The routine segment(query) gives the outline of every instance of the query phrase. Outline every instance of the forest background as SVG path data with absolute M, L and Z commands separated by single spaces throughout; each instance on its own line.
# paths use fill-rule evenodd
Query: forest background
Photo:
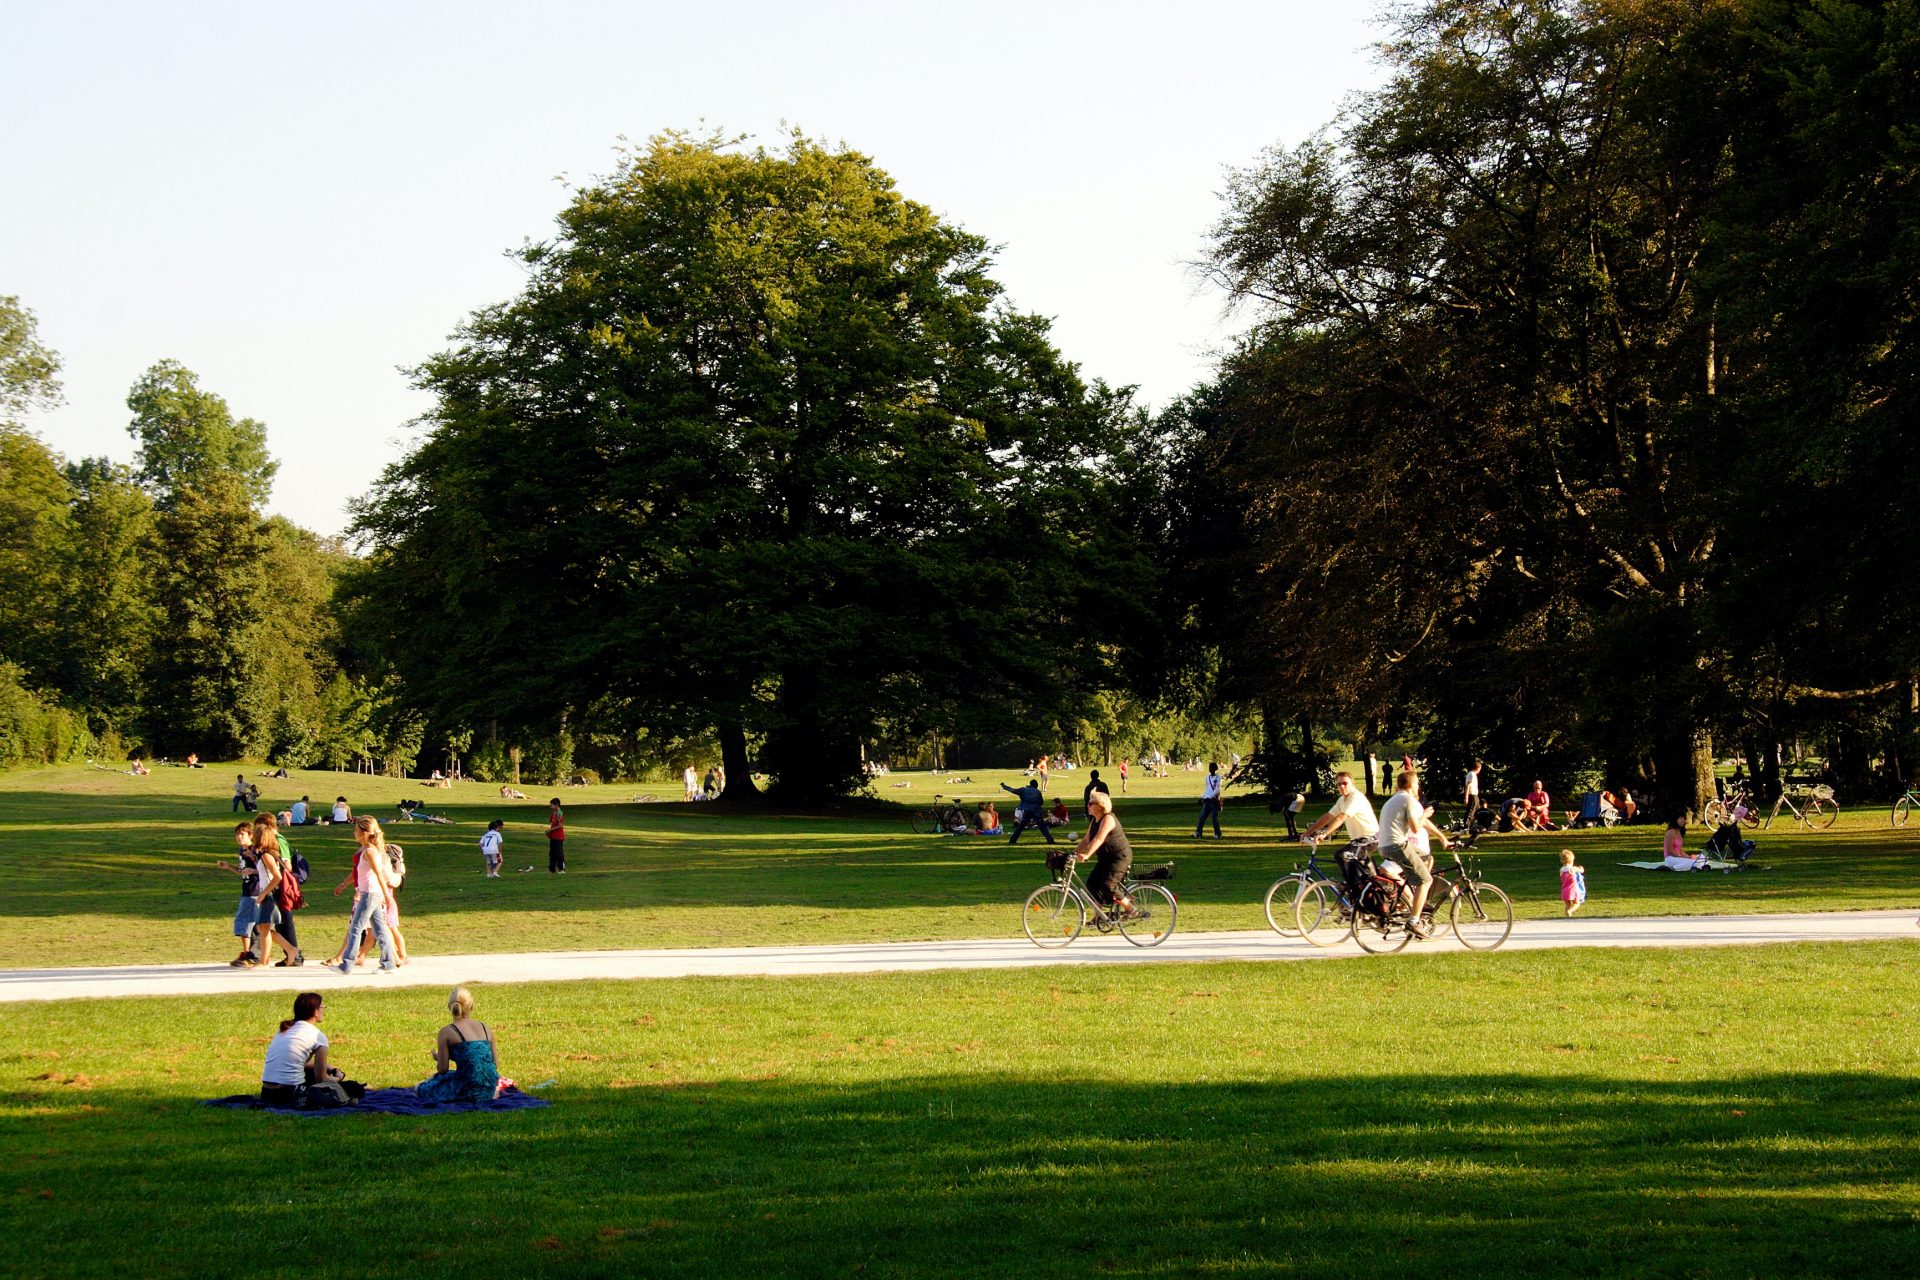
M 414 375 L 436 404 L 339 543 L 260 513 L 276 476 L 263 431 L 174 361 L 158 360 L 128 393 L 134 464 L 59 457 L 29 427 L 59 395 L 59 357 L 19 298 L 0 310 L 0 764 L 160 754 L 408 773 L 455 764 L 482 779 L 629 778 L 724 758 L 730 799 L 817 802 L 861 787 L 866 760 L 962 768 L 1062 751 L 1091 762 L 1255 750 L 1249 781 L 1284 791 L 1314 785 L 1330 760 L 1410 752 L 1447 771 L 1483 757 L 1498 781 L 1634 785 L 1673 810 L 1698 809 L 1718 755 L 1739 754 L 1767 791 L 1810 754 L 1853 796 L 1896 791 L 1920 761 L 1914 322 L 1920 303 L 1920 6 L 1831 0 L 1435 0 L 1401 9 L 1386 80 L 1306 143 L 1256 157 L 1232 179 L 1202 272 L 1254 322 L 1207 383 L 1157 412 L 1077 372 L 1041 319 L 1005 304 L 987 243 L 939 220 L 865 155 L 796 134 L 771 150 L 718 134 L 662 134 L 571 195 L 551 239 L 524 249 L 525 290 L 472 316 Z

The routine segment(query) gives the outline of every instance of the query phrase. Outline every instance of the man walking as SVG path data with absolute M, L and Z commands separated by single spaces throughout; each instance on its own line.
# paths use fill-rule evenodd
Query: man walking
M 1111 796 L 1108 785 L 1102 780 L 1098 769 L 1091 769 L 1089 773 L 1089 781 L 1083 789 L 1083 812 L 1087 812 L 1093 794 L 1098 793 Z M 1088 815 L 1091 822 L 1090 811 Z
M 1194 838 L 1201 838 L 1205 826 L 1211 817 L 1215 838 L 1223 838 L 1220 823 L 1222 781 L 1218 773 L 1219 767 L 1218 762 L 1210 762 L 1200 801 L 1200 814 L 1194 833 Z
M 1473 819 L 1480 805 L 1480 776 L 1482 768 L 1482 761 L 1476 757 L 1464 776 L 1464 796 L 1467 830 L 1471 833 L 1473 829 Z

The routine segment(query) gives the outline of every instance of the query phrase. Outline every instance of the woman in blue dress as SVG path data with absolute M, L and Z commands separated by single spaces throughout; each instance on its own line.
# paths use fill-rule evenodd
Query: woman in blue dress
M 472 1020 L 473 997 L 465 987 L 459 987 L 450 992 L 447 1003 L 454 1020 L 438 1032 L 435 1051 L 438 1073 L 415 1088 L 421 1102 L 432 1104 L 466 1101 L 484 1102 L 493 1098 L 499 1078 L 493 1037 L 486 1024 Z

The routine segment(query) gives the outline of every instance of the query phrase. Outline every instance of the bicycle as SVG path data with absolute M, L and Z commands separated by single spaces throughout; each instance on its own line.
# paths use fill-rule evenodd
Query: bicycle
M 1024 902 L 1022 920 L 1025 934 L 1035 945 L 1049 949 L 1064 947 L 1081 935 L 1089 919 L 1102 934 L 1118 930 L 1131 944 L 1141 947 L 1155 947 L 1172 935 L 1177 917 L 1177 899 L 1162 883 L 1173 875 L 1173 863 L 1165 863 L 1139 874 L 1123 876 L 1118 895 L 1132 901 L 1132 910 L 1123 912 L 1097 904 L 1077 881 L 1078 860 L 1069 853 L 1054 880 L 1031 893 Z
M 1447 906 L 1449 926 L 1462 945 L 1474 950 L 1493 950 L 1504 944 L 1512 932 L 1513 912 L 1510 900 L 1502 890 L 1483 881 L 1478 866 L 1468 867 L 1455 852 L 1452 867 L 1444 873 L 1436 869 L 1422 917 L 1430 933 L 1442 902 Z M 1414 937 L 1410 914 L 1402 899 L 1403 884 L 1376 872 L 1364 876 L 1348 928 L 1349 936 L 1365 950 L 1379 955 L 1401 951 Z
M 1904 795 L 1894 802 L 1890 814 L 1890 825 L 1897 828 L 1906 825 L 1910 813 L 1916 806 L 1920 806 L 1920 789 L 1909 786 Z
M 1317 866 L 1317 842 L 1310 842 L 1308 864 L 1269 888 L 1265 906 L 1269 923 L 1281 936 L 1300 936 L 1315 946 L 1330 947 L 1347 937 L 1352 915 L 1352 904 L 1342 877 L 1328 875 Z M 1275 921 L 1273 906 L 1277 895 L 1289 884 L 1294 889 L 1286 910 L 1293 926 L 1287 930 Z M 1342 857 L 1370 857 L 1376 841 L 1370 837 L 1364 837 L 1343 848 Z
M 974 812 L 963 807 L 958 800 L 948 801 L 936 792 L 931 805 L 912 811 L 909 816 L 910 828 L 917 834 L 963 834 L 972 829 L 977 821 Z
M 1791 813 L 1798 824 L 1810 830 L 1822 830 L 1830 828 L 1838 818 L 1840 810 L 1831 787 L 1825 784 L 1814 784 L 1803 796 L 1804 809 L 1794 804 L 1787 791 L 1783 789 L 1765 823 L 1766 830 L 1770 828 L 1783 807 Z
M 1737 788 L 1724 800 L 1717 798 L 1709 801 L 1702 812 L 1702 821 L 1709 827 L 1716 828 L 1736 818 L 1742 824 L 1749 828 L 1757 827 L 1761 821 L 1758 808 L 1747 789 L 1742 786 Z

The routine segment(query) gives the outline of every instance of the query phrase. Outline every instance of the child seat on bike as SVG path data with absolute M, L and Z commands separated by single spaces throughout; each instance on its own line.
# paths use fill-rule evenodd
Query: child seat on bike
M 1371 847 L 1355 842 L 1340 850 L 1339 863 L 1345 887 L 1350 896 L 1357 895 L 1364 884 L 1372 878 L 1374 871 Z

